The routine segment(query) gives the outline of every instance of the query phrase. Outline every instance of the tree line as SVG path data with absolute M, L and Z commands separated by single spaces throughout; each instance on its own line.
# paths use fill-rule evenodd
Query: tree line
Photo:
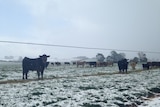
M 115 51 L 111 51 L 110 54 L 111 55 L 109 55 L 105 58 L 103 54 L 99 53 L 96 55 L 97 60 L 101 62 L 105 61 L 103 60 L 110 61 L 117 62 L 122 59 L 126 58 L 126 54 L 124 53 L 118 53 Z M 138 52 L 138 56 L 133 58 L 132 60 L 131 58 L 132 61 L 137 62 L 147 62 L 148 58 L 147 58 L 145 53 L 143 52 Z

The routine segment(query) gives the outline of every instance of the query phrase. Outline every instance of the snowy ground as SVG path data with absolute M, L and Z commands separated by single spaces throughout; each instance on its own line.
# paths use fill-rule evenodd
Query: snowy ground
M 132 71 L 130 67 L 130 73 L 126 74 L 118 74 L 118 69 L 116 63 L 113 67 L 83 68 L 76 68 L 76 66 L 58 66 L 60 67 L 50 65 L 45 71 L 44 76 L 46 79 L 37 81 L 33 80 L 38 77 L 37 76 L 36 72 L 29 71 L 29 79 L 34 81 L 29 81 L 25 83 L 24 82 L 10 83 L 0 84 L 0 106 L 5 107 L 44 107 L 42 106 L 49 107 L 138 107 L 136 106 L 143 107 L 156 107 L 160 106 L 160 98 L 151 99 L 155 94 L 160 93 L 160 70 L 156 69 L 148 71 L 141 71 L 141 65 L 138 65 L 136 69 L 141 72 Z M 0 82 L 4 81 L 15 80 L 22 80 L 22 72 L 21 63 L 5 62 L 0 62 Z M 149 98 L 149 100 L 144 100 Z

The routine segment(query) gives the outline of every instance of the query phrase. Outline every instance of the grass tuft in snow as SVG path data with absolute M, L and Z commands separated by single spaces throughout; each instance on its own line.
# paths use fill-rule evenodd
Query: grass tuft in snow
M 84 103 L 83 103 L 82 107 L 103 107 L 101 105 L 97 104 Z

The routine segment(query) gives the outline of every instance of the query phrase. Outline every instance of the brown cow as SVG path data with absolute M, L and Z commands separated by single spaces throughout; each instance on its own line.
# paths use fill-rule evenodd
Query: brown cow
M 77 67 L 81 66 L 84 67 L 85 63 L 85 61 L 77 61 Z
M 107 66 L 107 62 L 101 62 L 97 61 L 96 64 L 97 67 L 106 67 Z
M 114 62 L 112 61 L 108 61 L 106 62 L 107 66 L 113 66 Z
M 134 71 L 137 63 L 133 61 L 130 61 L 130 66 L 131 66 Z

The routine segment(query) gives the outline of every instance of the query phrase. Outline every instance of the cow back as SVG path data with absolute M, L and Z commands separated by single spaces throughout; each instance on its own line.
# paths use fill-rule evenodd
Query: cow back
M 34 70 L 38 71 L 36 70 L 43 70 L 45 67 L 45 62 L 44 64 L 41 58 L 38 58 L 32 59 L 25 57 L 23 60 L 22 64 L 23 68 L 23 69 L 35 71 Z

